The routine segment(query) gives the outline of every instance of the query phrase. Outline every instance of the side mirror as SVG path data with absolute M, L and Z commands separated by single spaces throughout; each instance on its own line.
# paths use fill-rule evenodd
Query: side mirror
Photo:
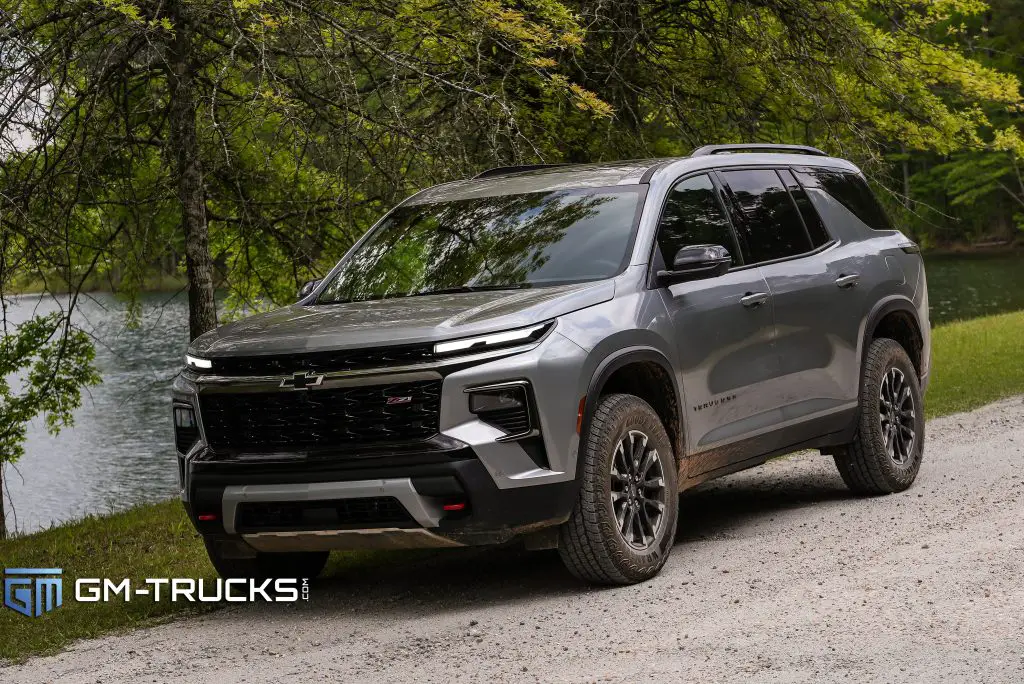
M 318 279 L 316 280 L 308 281 L 301 287 L 298 293 L 297 299 L 301 300 L 311 294 L 322 281 L 322 279 Z
M 727 272 L 731 264 L 731 257 L 727 249 L 719 245 L 697 245 L 684 247 L 675 254 L 672 271 L 659 271 L 656 276 L 661 284 L 668 285 L 683 282 L 720 276 Z

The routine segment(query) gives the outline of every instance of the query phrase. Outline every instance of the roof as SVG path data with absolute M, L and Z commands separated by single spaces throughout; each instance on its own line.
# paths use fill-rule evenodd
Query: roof
M 723 154 L 709 154 L 699 156 L 560 165 L 517 172 L 513 170 L 484 178 L 460 180 L 428 188 L 406 200 L 405 204 L 411 205 L 494 196 L 620 185 L 635 185 L 662 176 L 677 177 L 688 172 L 712 167 L 767 165 L 830 167 L 857 172 L 857 167 L 847 160 L 825 156 L 768 152 L 731 152 Z

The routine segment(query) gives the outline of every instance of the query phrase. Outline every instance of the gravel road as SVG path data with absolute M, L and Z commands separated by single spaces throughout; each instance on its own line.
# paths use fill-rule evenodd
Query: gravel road
M 607 589 L 581 586 L 564 572 L 554 552 L 529 554 L 511 549 L 451 551 L 375 571 L 335 576 L 316 585 L 306 605 L 249 605 L 122 635 L 79 643 L 64 653 L 0 670 L 4 682 L 263 682 L 319 680 L 353 682 L 479 682 L 698 681 L 789 682 L 807 681 L 1024 682 L 1024 400 L 1019 397 L 978 410 L 929 422 L 925 461 L 916 485 L 906 493 L 868 500 L 847 494 L 829 458 L 803 453 L 706 485 L 684 496 L 677 547 L 660 576 L 641 586 Z

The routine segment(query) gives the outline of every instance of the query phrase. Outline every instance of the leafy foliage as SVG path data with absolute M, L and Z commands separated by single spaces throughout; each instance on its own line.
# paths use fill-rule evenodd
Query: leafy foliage
M 59 313 L 33 317 L 10 330 L 4 318 L 4 334 L 0 341 L 0 540 L 6 536 L 4 508 L 3 470 L 6 464 L 16 462 L 23 454 L 23 445 L 29 421 L 41 415 L 50 433 L 55 434 L 73 422 L 73 412 L 81 403 L 81 388 L 101 382 L 93 363 L 94 353 L 91 341 L 85 333 L 71 328 Z
M 177 0 L 163 5 L 133 0 L 60 0 L 7 5 L 0 75 L 11 107 L 2 120 L 8 149 L 0 186 L 42 229 L 60 221 L 84 244 L 97 245 L 117 231 L 96 267 L 130 292 L 139 287 L 150 264 L 181 261 L 186 249 L 170 121 L 179 70 L 189 71 L 209 244 L 231 312 L 287 303 L 303 281 L 321 275 L 388 205 L 425 185 L 466 175 L 484 165 L 525 161 L 578 161 L 685 153 L 698 144 L 717 141 L 811 142 L 869 163 L 894 143 L 940 155 L 983 145 L 994 115 L 1019 105 L 1018 80 L 962 45 L 986 16 L 985 4 L 972 0 L 813 3 L 807 0 L 593 3 L 570 0 L 403 0 L 385 5 L 370 2 Z M 14 148 L 11 131 L 32 130 L 31 145 Z M 175 62 L 176 40 L 187 35 L 187 61 Z
M 975 101 L 965 99 L 957 106 L 974 108 L 979 125 L 977 133 L 962 146 L 950 148 L 935 147 L 914 139 L 893 139 L 903 150 L 886 156 L 904 175 L 905 224 L 927 245 L 984 240 L 1013 240 L 1020 235 L 1024 205 L 1024 184 L 1020 171 L 1024 148 L 1020 102 L 1005 98 L 978 97 Z M 960 60 L 969 60 L 987 70 L 998 70 L 1008 77 L 1024 75 L 1024 3 L 1020 0 L 993 0 L 989 3 L 945 3 L 931 12 L 934 20 L 922 30 L 938 45 L 957 48 Z M 952 102 L 946 89 L 935 89 L 936 95 Z M 899 186 L 891 175 L 888 185 Z
M 80 330 L 68 330 L 62 317 L 58 313 L 31 318 L 5 334 L 0 342 L 0 463 L 17 461 L 23 452 L 22 446 L 27 422 L 40 414 L 44 418 L 48 429 L 54 433 L 73 422 L 73 411 L 81 404 L 81 387 L 98 383 L 100 378 L 93 365 L 94 351 L 88 336 Z M 27 369 L 19 392 L 13 389 L 7 378 Z

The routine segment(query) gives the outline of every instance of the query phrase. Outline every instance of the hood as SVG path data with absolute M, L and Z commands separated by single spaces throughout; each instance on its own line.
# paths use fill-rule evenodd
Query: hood
M 429 295 L 326 305 L 294 305 L 227 324 L 194 340 L 189 353 L 207 357 L 293 353 L 439 341 L 531 325 L 610 300 L 614 294 L 614 280 L 600 282 L 516 290 Z

